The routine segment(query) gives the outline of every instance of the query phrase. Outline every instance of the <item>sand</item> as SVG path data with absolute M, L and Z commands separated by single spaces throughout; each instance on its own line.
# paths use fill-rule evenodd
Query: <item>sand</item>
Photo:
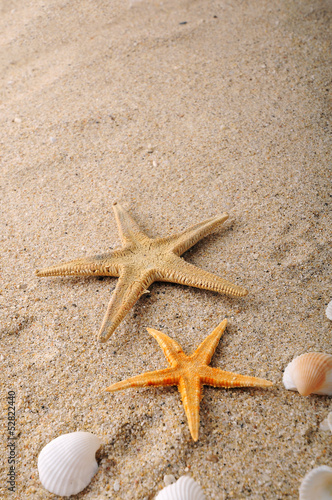
M 331 352 L 331 323 L 324 314 L 332 295 L 329 203 L 331 195 L 329 112 L 331 54 L 329 32 L 332 5 L 327 1 L 202 0 L 128 1 L 2 0 L 0 23 L 1 57 L 0 139 L 1 239 L 0 328 L 1 404 L 1 499 L 54 499 L 39 483 L 37 457 L 42 448 L 59 434 L 83 430 L 97 434 L 104 443 L 98 454 L 99 471 L 78 499 L 152 500 L 164 484 L 164 475 L 189 475 L 201 484 L 207 499 L 296 499 L 301 478 L 313 467 L 331 464 L 331 435 L 318 427 L 331 409 L 331 398 L 286 391 L 282 383 L 283 370 L 294 357 L 308 351 Z M 239 299 L 174 284 L 157 283 L 142 297 L 107 343 L 98 343 L 97 336 L 116 278 L 37 278 L 34 270 L 82 256 L 93 255 L 121 245 L 112 208 L 113 201 L 121 202 L 151 237 L 166 236 L 226 210 L 231 215 L 222 228 L 200 242 L 183 256 L 188 261 L 249 289 L 249 296 Z M 177 387 L 128 390 L 112 394 L 102 392 L 108 385 L 143 372 L 167 367 L 167 360 L 145 327 L 157 328 L 174 338 L 189 355 L 225 316 L 229 324 L 213 358 L 212 366 L 274 381 L 269 389 L 220 389 L 205 387 L 201 407 L 200 437 L 196 444 L 191 438 Z M 7 392 L 16 391 L 16 492 L 7 491 L 8 457 Z

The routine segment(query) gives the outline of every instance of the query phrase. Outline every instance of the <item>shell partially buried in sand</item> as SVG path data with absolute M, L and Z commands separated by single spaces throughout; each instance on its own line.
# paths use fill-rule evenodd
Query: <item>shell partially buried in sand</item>
M 166 487 L 162 490 L 159 493 L 155 498 L 155 500 L 207 500 L 199 484 L 191 478 L 187 476 L 181 476 L 177 482 Z
M 330 301 L 326 309 L 326 315 L 328 319 L 332 320 L 332 301 Z
M 77 494 L 87 486 L 98 469 L 98 465 L 95 458 L 95 454 L 101 444 L 100 438 L 88 432 L 73 432 L 75 433 L 63 434 L 46 445 L 39 454 L 38 461 L 38 468 L 40 480 L 45 489 L 52 493 L 62 496 L 68 496 Z
M 301 395 L 306 396 L 310 395 L 311 393 L 323 395 L 332 395 L 332 355 L 323 353 L 312 352 L 296 357 L 286 368 L 283 377 L 283 382 L 286 389 L 298 391 Z
M 320 430 L 326 431 L 330 430 L 332 433 L 332 412 L 329 412 L 328 416 L 322 421 L 319 427 L 320 427 Z
M 302 481 L 301 485 L 299 489 L 299 500 L 332 500 L 332 468 L 327 466 L 321 466 L 312 470 L 306 474 Z

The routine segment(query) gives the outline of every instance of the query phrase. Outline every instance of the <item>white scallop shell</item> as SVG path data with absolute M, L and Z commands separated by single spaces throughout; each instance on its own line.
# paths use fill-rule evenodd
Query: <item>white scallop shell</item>
M 205 500 L 205 496 L 199 484 L 191 478 L 187 476 L 181 476 L 177 482 L 166 487 L 162 489 L 156 497 L 155 500 Z
M 332 301 L 330 301 L 326 309 L 326 315 L 328 319 L 332 320 Z
M 299 496 L 300 500 L 332 500 L 332 468 L 327 466 L 321 466 L 312 470 L 306 474 L 302 481 L 301 485 L 299 489 Z
M 68 496 L 76 494 L 83 490 L 90 482 L 92 478 L 97 471 L 98 465 L 95 458 L 95 454 L 101 444 L 100 438 L 88 432 L 82 432 L 80 431 L 61 435 L 46 445 L 41 451 L 38 458 L 38 468 L 40 481 L 45 488 L 52 493 L 62 496 Z
M 297 357 L 286 367 L 283 377 L 283 382 L 286 389 L 291 390 L 297 390 L 301 395 L 306 396 L 312 393 L 323 395 L 332 395 L 332 355 L 322 353 L 310 352 Z

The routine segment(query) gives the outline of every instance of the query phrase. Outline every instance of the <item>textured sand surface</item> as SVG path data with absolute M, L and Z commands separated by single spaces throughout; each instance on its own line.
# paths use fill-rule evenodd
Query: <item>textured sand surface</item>
M 330 34 L 331 3 L 324 0 L 234 0 L 168 0 L 162 1 L 106 0 L 1 0 L 0 19 L 0 199 L 1 279 L 0 286 L 1 448 L 1 499 L 56 499 L 40 485 L 36 460 L 43 446 L 62 433 L 84 430 L 97 434 L 104 443 L 98 455 L 100 467 L 88 488 L 78 495 L 79 499 L 152 500 L 162 487 L 165 474 L 190 475 L 203 486 L 207 499 L 296 499 L 301 478 L 314 466 L 331 464 L 331 435 L 318 427 L 331 408 L 331 397 L 304 396 L 284 390 L 281 373 L 294 356 L 310 351 L 331 352 L 331 322 L 325 316 L 325 307 L 331 299 L 331 164 L 329 128 L 331 64 Z M 154 283 L 105 345 L 96 339 L 116 278 L 36 278 L 35 269 L 87 255 L 98 254 L 121 245 L 111 205 L 116 200 L 122 203 L 150 236 L 166 236 L 226 210 L 231 216 L 222 229 L 204 239 L 184 255 L 184 259 L 249 289 L 247 298 L 233 299 L 211 292 L 165 283 Z M 201 406 L 200 438 L 196 444 L 191 438 L 177 387 L 102 393 L 108 385 L 143 372 L 167 367 L 167 361 L 145 327 L 163 330 L 191 353 L 225 316 L 229 324 L 212 360 L 212 366 L 274 381 L 272 389 L 217 389 L 205 386 Z M 16 494 L 5 489 L 8 471 L 7 392 L 16 391 Z

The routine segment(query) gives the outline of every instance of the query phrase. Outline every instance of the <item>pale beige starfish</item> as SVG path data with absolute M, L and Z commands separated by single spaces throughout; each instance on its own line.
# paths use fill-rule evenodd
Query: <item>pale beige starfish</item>
M 201 239 L 223 223 L 228 217 L 227 213 L 206 220 L 191 227 L 183 232 L 169 237 L 152 239 L 140 230 L 137 224 L 119 203 L 115 203 L 113 206 L 118 227 L 123 245 L 122 249 L 116 250 L 100 255 L 75 260 L 36 271 L 37 276 L 117 276 L 119 280 L 112 296 L 99 333 L 99 337 L 102 342 L 107 340 L 140 297 L 154 281 L 160 281 L 177 283 L 214 291 L 237 297 L 247 295 L 247 290 L 184 261 L 180 256 Z
M 179 344 L 164 333 L 148 328 L 148 332 L 156 339 L 171 366 L 165 369 L 152 372 L 148 372 L 111 385 L 104 391 L 113 392 L 131 387 L 164 386 L 176 385 L 181 395 L 192 438 L 197 442 L 199 426 L 199 406 L 202 395 L 202 385 L 208 385 L 227 388 L 238 387 L 267 387 L 273 385 L 270 381 L 254 377 L 241 375 L 208 366 L 227 324 L 226 318 L 200 345 L 191 356 L 185 355 Z

